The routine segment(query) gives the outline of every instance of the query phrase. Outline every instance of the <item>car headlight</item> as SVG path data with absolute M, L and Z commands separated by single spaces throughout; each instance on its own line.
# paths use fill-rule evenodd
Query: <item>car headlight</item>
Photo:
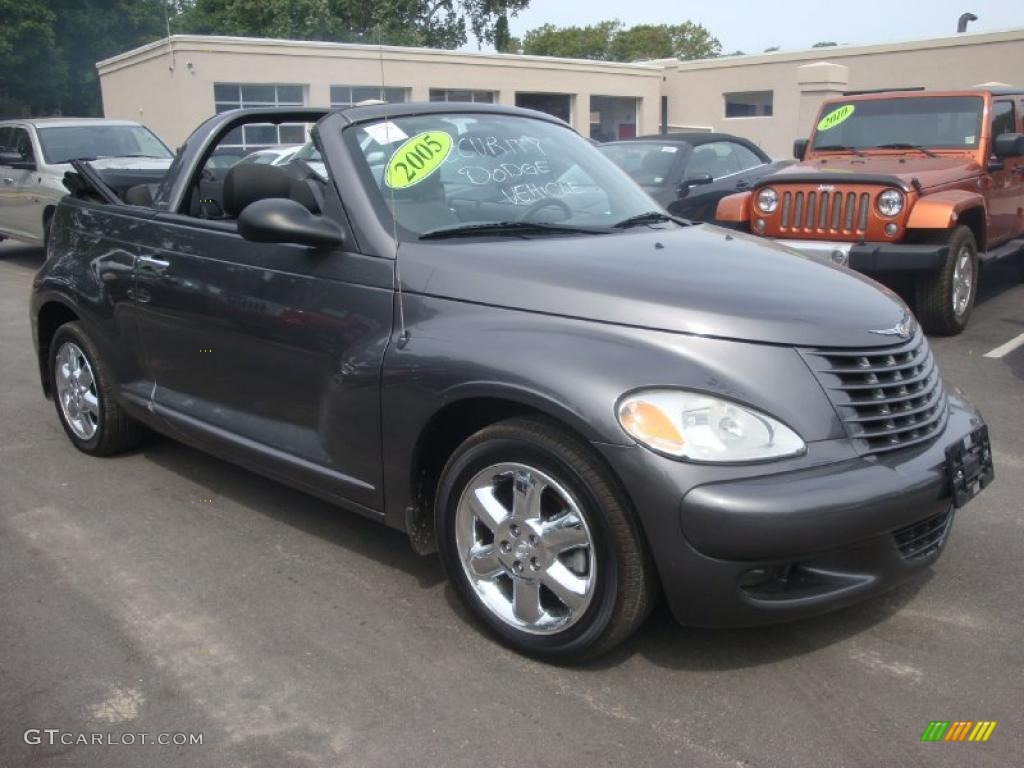
M 617 418 L 623 429 L 633 438 L 654 451 L 678 458 L 703 462 L 745 462 L 775 459 L 801 454 L 806 449 L 803 440 L 790 428 L 768 415 L 733 401 L 700 393 L 674 389 L 652 389 L 634 393 L 622 399 L 617 408 Z
M 759 209 L 765 213 L 771 213 L 775 211 L 778 205 L 778 196 L 777 191 L 770 187 L 766 187 L 758 192 L 756 202 Z
M 876 202 L 876 206 L 880 214 L 886 217 L 893 217 L 897 215 L 902 211 L 904 203 L 904 197 L 902 193 L 895 189 L 887 189 L 880 194 Z

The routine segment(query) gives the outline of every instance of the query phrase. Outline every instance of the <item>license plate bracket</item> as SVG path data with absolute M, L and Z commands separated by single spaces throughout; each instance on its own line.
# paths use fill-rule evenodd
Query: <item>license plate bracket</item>
M 994 479 L 994 470 L 990 442 L 987 426 L 981 426 L 946 449 L 946 462 L 951 494 L 954 506 L 960 508 L 973 498 Z

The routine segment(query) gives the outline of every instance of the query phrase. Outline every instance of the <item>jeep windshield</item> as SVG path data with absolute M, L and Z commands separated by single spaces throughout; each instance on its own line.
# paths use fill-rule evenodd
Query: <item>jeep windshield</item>
M 139 125 L 100 124 L 42 127 L 37 129 L 44 158 L 48 164 L 62 164 L 74 159 L 92 160 L 102 158 L 140 158 L 171 159 L 173 154 L 149 129 Z
M 814 134 L 812 149 L 820 151 L 851 151 L 877 149 L 903 149 L 909 151 L 921 148 L 970 150 L 977 148 L 981 132 L 983 105 L 982 97 L 955 97 L 921 96 L 832 102 L 823 108 Z
M 656 211 L 658 205 L 602 153 L 567 127 L 541 120 L 511 115 L 446 113 L 409 116 L 361 124 L 343 133 L 357 164 L 381 217 L 391 226 L 392 216 L 401 240 L 438 239 L 440 234 L 525 237 L 566 236 L 615 231 L 616 225 Z M 652 226 L 676 226 L 665 215 L 648 221 Z

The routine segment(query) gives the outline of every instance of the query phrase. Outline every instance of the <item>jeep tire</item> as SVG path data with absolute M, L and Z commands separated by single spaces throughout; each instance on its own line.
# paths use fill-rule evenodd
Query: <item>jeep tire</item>
M 978 279 L 978 262 L 977 245 L 973 234 L 967 226 L 958 226 L 950 232 L 943 232 L 928 236 L 924 242 L 948 244 L 947 256 L 938 270 L 920 278 L 915 287 L 915 307 L 918 320 L 927 333 L 939 336 L 957 335 L 966 328 L 976 299 Z

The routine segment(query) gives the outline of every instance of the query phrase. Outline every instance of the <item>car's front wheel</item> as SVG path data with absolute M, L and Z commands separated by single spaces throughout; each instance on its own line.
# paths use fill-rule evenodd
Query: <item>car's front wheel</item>
M 138 444 L 142 436 L 142 426 L 124 412 L 113 396 L 113 377 L 90 339 L 77 321 L 59 327 L 50 344 L 49 367 L 52 391 L 58 417 L 71 442 L 80 450 L 90 455 L 101 456 L 124 451 Z
M 436 520 L 439 548 L 447 571 L 463 602 L 497 638 L 514 649 L 535 656 L 563 660 L 577 660 L 606 651 L 630 635 L 645 619 L 655 594 L 654 572 L 640 530 L 620 491 L 588 446 L 554 425 L 531 419 L 513 419 L 490 426 L 468 438 L 449 459 L 439 484 L 436 503 Z
M 917 316 L 926 332 L 936 335 L 946 336 L 960 334 L 966 327 L 974 305 L 977 291 L 978 267 L 977 245 L 973 234 L 967 226 L 959 226 L 950 233 L 940 233 L 926 242 L 943 242 L 949 246 L 946 260 L 938 271 L 921 279 L 917 284 L 915 307 Z

